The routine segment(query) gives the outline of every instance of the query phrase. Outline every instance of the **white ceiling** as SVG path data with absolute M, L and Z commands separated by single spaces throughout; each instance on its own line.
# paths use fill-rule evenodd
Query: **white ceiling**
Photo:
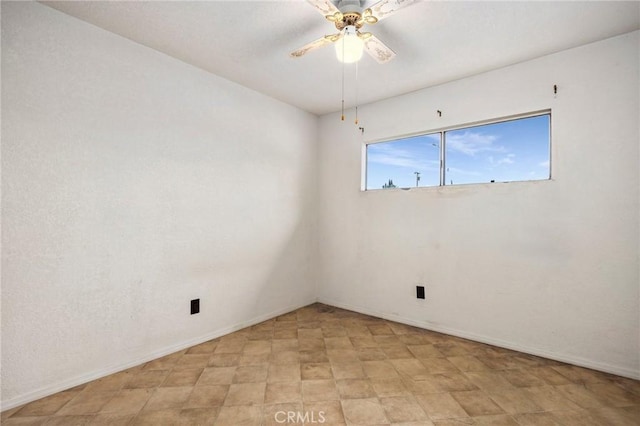
M 313 40 L 337 30 L 304 0 L 281 1 L 130 1 L 49 1 L 44 4 L 215 74 L 316 114 L 323 114 L 340 110 L 342 66 L 336 59 L 332 45 L 313 51 L 300 58 L 289 58 L 290 52 Z M 358 65 L 358 103 L 363 104 L 446 82 L 635 30 L 640 28 L 640 2 L 513 1 L 493 2 L 431 1 L 420 0 L 378 23 L 366 27 L 398 54 L 389 64 L 380 65 L 366 54 Z M 345 68 L 347 85 L 346 104 L 351 107 L 355 101 L 355 66 Z M 376 1 L 364 0 L 366 7 Z

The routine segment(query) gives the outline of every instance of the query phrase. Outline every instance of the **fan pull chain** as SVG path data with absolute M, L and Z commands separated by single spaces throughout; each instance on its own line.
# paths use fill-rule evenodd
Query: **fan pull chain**
M 358 119 L 358 107 L 359 103 L 358 96 L 358 64 L 358 60 L 355 65 L 356 65 L 355 86 L 356 86 L 355 103 L 355 123 L 357 126 L 359 122 Z
M 344 108 L 344 104 L 345 82 L 345 73 L 344 52 L 344 36 L 343 36 L 341 41 L 343 45 L 342 54 L 342 98 L 341 105 L 342 103 L 341 110 L 341 121 L 345 121 Z

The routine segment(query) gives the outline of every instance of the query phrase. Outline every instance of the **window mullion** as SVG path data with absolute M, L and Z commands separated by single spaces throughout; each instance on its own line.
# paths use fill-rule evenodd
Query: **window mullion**
M 444 186 L 445 184 L 445 142 L 446 144 L 445 137 L 445 132 L 440 132 L 440 154 L 439 152 L 440 158 L 440 186 Z

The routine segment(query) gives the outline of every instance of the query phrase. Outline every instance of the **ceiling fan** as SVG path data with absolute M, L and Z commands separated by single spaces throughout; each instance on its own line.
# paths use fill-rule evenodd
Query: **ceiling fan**
M 327 20 L 333 23 L 339 32 L 335 34 L 327 35 L 309 43 L 291 53 L 291 57 L 300 57 L 312 50 L 334 43 L 336 47 L 336 55 L 339 60 L 346 63 L 357 62 L 361 57 L 364 49 L 379 63 L 385 64 L 394 58 L 396 54 L 374 35 L 368 32 L 361 32 L 360 29 L 366 24 L 374 24 L 387 17 L 404 7 L 414 2 L 416 0 L 382 0 L 363 10 L 360 0 L 340 0 L 337 6 L 331 0 L 307 0 L 307 2 L 323 15 Z

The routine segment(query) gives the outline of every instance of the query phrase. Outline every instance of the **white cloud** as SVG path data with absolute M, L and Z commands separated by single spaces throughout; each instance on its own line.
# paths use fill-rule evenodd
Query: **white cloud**
M 392 144 L 381 144 L 379 145 L 370 145 L 367 158 L 369 163 L 373 163 L 392 166 L 407 168 L 418 171 L 419 170 L 434 170 L 434 168 L 428 166 L 429 163 L 439 167 L 439 161 L 426 161 L 417 158 L 415 153 L 408 150 L 394 147 Z
M 494 144 L 497 139 L 497 137 L 493 135 L 483 134 L 470 131 L 466 131 L 463 133 L 455 133 L 452 135 L 447 136 L 446 144 L 448 149 L 468 155 L 473 156 L 479 152 L 505 152 L 505 148 L 502 146 L 497 146 Z
M 548 168 L 550 164 L 549 160 L 548 160 L 541 162 L 538 164 L 539 166 L 544 168 Z

